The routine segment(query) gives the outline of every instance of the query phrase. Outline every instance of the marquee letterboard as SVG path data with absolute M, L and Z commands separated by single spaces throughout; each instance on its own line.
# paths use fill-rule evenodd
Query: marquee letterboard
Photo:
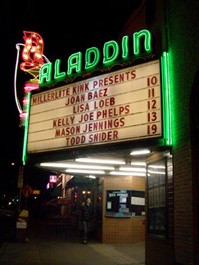
M 107 74 L 102 75 L 78 82 L 38 93 L 31 96 L 31 102 L 29 122 L 28 145 L 27 152 L 39 152 L 52 150 L 56 150 L 89 145 L 152 138 L 162 136 L 162 120 L 160 64 L 158 59 L 153 61 L 127 68 Z

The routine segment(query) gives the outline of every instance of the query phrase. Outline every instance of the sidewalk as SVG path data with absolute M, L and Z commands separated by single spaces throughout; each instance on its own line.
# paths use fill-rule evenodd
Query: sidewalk
M 137 265 L 135 264 L 144 265 L 144 243 L 130 244 L 103 244 L 93 240 L 85 245 L 80 242 L 79 235 L 70 229 L 63 229 L 63 227 L 52 227 L 44 223 L 42 224 L 33 225 L 30 229 L 29 234 L 29 242 L 8 242 L 4 242 L 0 249 L 0 264 L 5 265 L 79 265 Z

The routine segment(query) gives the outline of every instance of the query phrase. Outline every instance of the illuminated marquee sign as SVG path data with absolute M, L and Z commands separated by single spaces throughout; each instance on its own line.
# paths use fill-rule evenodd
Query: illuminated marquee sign
M 112 65 L 119 59 L 126 60 L 131 56 L 138 56 L 144 53 L 150 53 L 152 49 L 151 48 L 151 34 L 148 30 L 144 29 L 140 31 L 133 33 L 131 41 L 129 36 L 123 36 L 120 44 L 113 40 L 104 43 L 103 50 L 103 54 L 101 54 L 99 48 L 95 47 L 88 48 L 85 53 L 79 52 L 70 55 L 67 61 L 67 64 L 63 63 L 60 59 L 57 59 L 54 64 L 51 62 L 44 64 L 42 68 L 40 69 L 39 80 L 40 87 L 63 80 L 67 79 L 67 78 L 78 74 L 82 74 L 83 71 L 91 71 L 98 66 L 100 62 L 104 67 Z M 65 70 L 67 71 L 61 71 L 61 68 Z
M 99 76 L 32 95 L 31 100 L 28 141 L 27 152 L 38 152 L 63 149 L 83 146 L 95 144 L 101 144 L 125 141 L 158 137 L 162 137 L 162 121 L 160 67 L 159 59 L 149 62 Z

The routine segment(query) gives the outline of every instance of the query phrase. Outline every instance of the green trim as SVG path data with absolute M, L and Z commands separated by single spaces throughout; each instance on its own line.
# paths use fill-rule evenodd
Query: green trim
M 170 72 L 169 65 L 169 55 L 167 52 L 163 52 L 161 58 L 161 68 L 162 86 L 162 90 L 163 110 L 163 129 L 165 145 L 167 146 L 171 146 L 173 142 L 172 135 L 172 130 L 171 111 L 171 98 L 170 81 L 169 70 Z
M 23 165 L 27 164 L 26 163 L 27 157 L 27 149 L 28 133 L 28 128 L 29 120 L 30 106 L 30 102 L 31 94 L 32 93 L 28 92 L 27 97 L 28 101 L 27 110 L 27 117 L 25 118 L 24 125 L 24 138 L 23 145 L 22 160 Z

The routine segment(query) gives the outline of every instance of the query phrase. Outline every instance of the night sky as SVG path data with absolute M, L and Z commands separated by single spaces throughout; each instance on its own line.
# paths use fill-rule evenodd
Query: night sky
M 21 162 L 21 158 L 23 135 L 23 129 L 19 127 L 19 114 L 16 105 L 14 95 L 14 74 L 17 50 L 16 49 L 16 43 L 23 43 L 23 31 L 33 31 L 39 33 L 42 37 L 44 41 L 44 53 L 50 61 L 66 58 L 73 53 L 80 51 L 84 52 L 88 48 L 94 46 L 101 48 L 106 41 L 112 40 L 116 40 L 135 8 L 142 0 L 136 1 L 125 0 L 117 2 L 112 0 L 108 1 L 103 0 L 99 1 L 62 1 L 58 0 L 53 2 L 44 0 L 39 1 L 23 0 L 15 1 L 3 0 L 1 3 L 1 52 L 3 59 L 1 62 L 1 95 L 0 99 L 1 113 L 1 176 L 1 189 L 11 185 L 15 185 L 14 180 L 18 167 Z M 19 94 L 23 89 L 23 76 L 19 69 L 19 79 L 17 79 L 17 87 Z M 15 169 L 9 166 L 13 160 L 16 164 Z M 26 80 L 24 75 L 24 81 Z

